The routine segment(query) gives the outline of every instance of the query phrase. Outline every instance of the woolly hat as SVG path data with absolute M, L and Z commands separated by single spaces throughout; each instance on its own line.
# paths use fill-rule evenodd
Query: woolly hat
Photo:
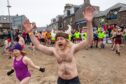
M 12 51 L 16 49 L 21 51 L 22 50 L 22 46 L 18 43 L 15 44 L 14 43 L 10 49 L 10 51 L 14 52 Z

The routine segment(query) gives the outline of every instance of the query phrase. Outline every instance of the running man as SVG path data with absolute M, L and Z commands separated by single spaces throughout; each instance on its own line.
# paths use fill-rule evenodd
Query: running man
M 84 13 L 85 18 L 87 21 L 87 28 L 88 26 L 87 33 L 87 40 L 85 41 L 81 41 L 80 43 L 71 45 L 70 42 L 69 40 L 68 42 L 68 34 L 62 32 L 58 32 L 56 35 L 55 40 L 56 40 L 55 45 L 54 47 L 48 47 L 41 44 L 40 43 L 35 37 L 32 31 L 32 29 L 34 25 L 31 25 L 29 21 L 30 20 L 25 20 L 24 24 L 23 25 L 25 29 L 26 32 L 28 32 L 30 37 L 32 41 L 36 47 L 37 48 L 44 53 L 48 55 L 55 56 L 57 60 L 58 66 L 58 77 L 57 84 L 80 84 L 80 80 L 79 80 L 77 68 L 76 64 L 76 60 L 74 54 L 80 50 L 84 48 L 89 44 L 92 42 L 93 38 L 93 33 L 92 24 L 93 14 L 94 10 L 93 7 L 87 7 L 84 12 L 83 15 Z
M 25 42 L 23 37 L 19 34 L 18 37 L 19 41 L 18 39 L 18 43 L 22 46 L 23 49 L 25 46 Z

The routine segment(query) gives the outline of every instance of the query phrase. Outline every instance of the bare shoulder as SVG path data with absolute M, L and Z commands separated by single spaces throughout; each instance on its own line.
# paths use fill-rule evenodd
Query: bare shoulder
M 73 45 L 72 49 L 74 53 L 75 53 L 84 48 L 86 48 L 84 47 L 88 44 L 87 43 L 86 41 L 81 41 L 81 42 Z
M 31 60 L 28 56 L 24 56 L 23 60 Z
M 23 57 L 23 62 L 26 64 L 30 61 L 32 60 L 28 57 L 26 56 Z

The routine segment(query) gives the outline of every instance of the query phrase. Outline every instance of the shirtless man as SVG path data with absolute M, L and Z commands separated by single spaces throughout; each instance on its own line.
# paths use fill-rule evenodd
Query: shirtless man
M 76 60 L 74 54 L 78 51 L 82 49 L 88 45 L 93 39 L 93 32 L 92 25 L 93 13 L 94 9 L 91 7 L 87 7 L 84 12 L 84 15 L 87 21 L 87 28 L 88 26 L 87 33 L 87 40 L 85 41 L 79 42 L 81 43 L 71 45 L 69 41 L 67 40 L 68 36 L 66 33 L 61 32 L 57 33 L 55 39 L 56 37 L 56 42 L 54 47 L 48 47 L 41 44 L 40 43 L 35 37 L 32 31 L 33 25 L 28 21 L 30 20 L 26 20 L 23 25 L 25 29 L 26 32 L 28 32 L 31 39 L 33 43 L 36 47 L 37 48 L 44 53 L 48 55 L 55 56 L 57 60 L 58 66 L 58 77 L 57 84 L 80 84 L 80 80 L 79 80 L 77 68 L 76 64 Z

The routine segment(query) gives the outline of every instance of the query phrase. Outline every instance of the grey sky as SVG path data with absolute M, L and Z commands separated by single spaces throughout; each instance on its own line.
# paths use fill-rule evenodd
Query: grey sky
M 63 10 L 66 3 L 70 3 L 78 5 L 83 3 L 84 0 L 10 0 L 10 5 L 11 3 L 12 8 L 10 9 L 11 15 L 15 15 L 17 14 L 21 15 L 22 14 L 26 15 L 31 21 L 33 21 L 37 23 L 37 26 L 45 26 L 50 23 L 50 20 L 60 14 L 63 14 Z M 103 10 L 104 10 L 119 2 L 121 3 L 125 3 L 126 5 L 126 0 L 91 0 L 91 4 L 94 5 L 100 6 L 100 9 Z M 0 15 L 5 15 L 9 14 L 7 12 L 7 0 L 0 0 Z

